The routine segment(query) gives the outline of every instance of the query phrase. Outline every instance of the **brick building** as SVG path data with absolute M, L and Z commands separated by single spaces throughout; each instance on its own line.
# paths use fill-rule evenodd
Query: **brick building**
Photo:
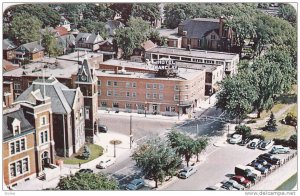
M 8 39 L 4 39 L 3 42 L 3 59 L 11 61 L 12 60 L 15 58 L 15 50 L 17 47 L 12 41 Z
M 13 82 L 5 81 L 3 81 L 3 109 L 4 109 L 11 106 L 12 105 L 14 101 L 13 90 Z
M 49 97 L 43 97 L 40 91 L 36 91 L 31 94 L 31 102 L 23 103 L 15 105 L 15 107 L 4 111 L 3 118 L 3 141 L 2 145 L 3 153 L 3 163 L 4 183 L 9 186 L 15 186 L 20 182 L 25 180 L 26 181 L 38 176 L 44 175 L 50 170 L 52 170 L 57 167 L 53 165 L 54 161 L 54 146 L 53 133 L 52 118 L 51 101 Z
M 99 107 L 102 109 L 107 109 L 117 111 L 121 111 L 156 114 L 169 115 L 176 115 L 184 113 L 189 113 L 193 107 L 199 106 L 204 99 L 205 75 L 205 70 L 200 69 L 196 70 L 181 68 L 172 70 L 178 73 L 168 77 L 164 75 L 162 70 L 158 70 L 156 66 L 140 63 L 115 60 L 109 60 L 100 64 L 100 70 L 96 70 L 96 75 L 98 78 L 98 91 Z
M 36 41 L 37 42 L 32 42 L 20 45 L 16 50 L 15 53 L 16 54 L 14 59 L 19 62 L 20 61 L 34 61 L 41 60 L 44 56 L 44 48 Z

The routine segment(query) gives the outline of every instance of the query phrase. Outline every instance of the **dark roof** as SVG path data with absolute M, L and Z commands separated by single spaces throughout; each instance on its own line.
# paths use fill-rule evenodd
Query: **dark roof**
M 76 95 L 76 89 L 70 89 L 68 90 L 64 90 L 62 91 L 68 103 L 71 108 L 73 107 L 74 100 Z
M 43 50 L 45 49 L 40 45 L 39 45 L 37 41 L 36 42 L 32 42 L 24 44 L 18 47 L 17 50 L 23 50 L 24 47 L 25 49 L 26 50 L 31 53 L 35 53 Z
M 204 36 L 206 36 L 210 34 L 210 33 L 214 31 L 217 35 L 219 31 L 219 29 L 215 29 L 205 32 Z
M 77 75 L 78 78 L 79 76 L 79 81 L 82 82 L 87 82 L 89 83 L 93 81 L 92 75 L 91 72 L 91 67 L 87 59 L 84 59 L 83 63 L 82 64 L 79 68 Z M 87 77 L 85 81 L 81 80 L 81 75 L 85 75 Z
M 3 42 L 3 50 L 8 50 L 15 49 L 17 47 L 12 41 L 8 39 L 4 39 Z
M 9 138 L 9 137 L 13 136 L 13 132 L 11 124 L 14 120 L 14 119 L 18 119 L 20 122 L 21 133 L 27 132 L 27 131 L 35 129 L 33 128 L 35 127 L 31 124 L 29 122 L 25 117 L 24 115 L 23 108 L 22 110 L 21 108 L 17 110 L 9 113 L 3 114 L 3 139 Z
M 200 18 L 195 18 L 197 19 L 192 19 L 186 20 L 179 25 L 183 25 L 183 31 L 187 31 L 187 33 L 186 37 L 191 38 L 196 38 L 201 39 L 207 31 L 220 28 L 219 27 L 219 19 Z
M 16 100 L 16 102 L 21 101 L 30 101 L 31 93 L 32 92 L 34 92 L 39 89 L 42 95 L 44 96 L 44 86 L 45 86 L 45 88 L 46 96 L 51 98 L 51 106 L 53 113 L 61 113 L 59 114 L 66 113 L 70 113 L 71 111 L 72 106 L 70 107 L 68 100 L 71 100 L 71 98 L 65 96 L 64 92 L 62 91 L 70 89 L 56 80 L 56 78 L 53 82 L 53 78 L 51 78 L 45 80 L 46 85 L 44 85 L 43 84 L 43 80 L 39 79 L 34 81 L 32 85 L 23 92 Z M 70 96 L 70 93 L 66 95 Z
M 91 43 L 93 44 L 96 43 L 100 42 L 104 40 L 99 34 L 91 33 L 78 33 L 78 35 L 77 35 L 75 40 L 76 42 L 80 41 L 84 41 L 83 42 L 88 44 Z M 85 40 L 82 39 L 84 38 Z

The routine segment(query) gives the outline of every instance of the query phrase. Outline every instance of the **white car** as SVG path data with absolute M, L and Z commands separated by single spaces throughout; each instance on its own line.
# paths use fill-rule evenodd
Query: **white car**
M 104 169 L 114 164 L 115 163 L 115 159 L 113 158 L 107 158 L 109 157 L 106 158 L 103 160 L 99 162 L 100 163 L 96 165 L 96 168 L 100 169 Z
M 274 145 L 270 152 L 272 154 L 281 154 L 279 153 L 283 154 L 288 153 L 290 152 L 290 148 L 288 147 L 284 147 L 281 145 Z
M 247 147 L 251 149 L 256 149 L 258 146 L 260 142 L 260 139 L 256 138 L 252 140 L 251 140 Z
M 183 178 L 185 179 L 189 177 L 193 174 L 196 173 L 197 169 L 195 168 L 197 167 L 189 166 L 181 170 L 180 171 L 178 175 L 179 178 Z
M 242 135 L 238 134 L 233 134 L 233 136 L 229 139 L 229 143 L 234 144 L 236 144 L 242 141 Z
M 259 149 L 263 150 L 267 150 L 271 148 L 273 146 L 274 142 L 275 141 L 269 140 L 265 141 L 264 141 L 259 145 Z

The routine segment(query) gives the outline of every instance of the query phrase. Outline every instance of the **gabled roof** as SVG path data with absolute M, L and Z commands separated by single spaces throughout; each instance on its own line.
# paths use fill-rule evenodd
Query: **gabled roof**
M 18 67 L 20 66 L 15 66 L 10 62 L 6 60 L 3 59 L 3 72 L 11 71 L 12 70 L 20 68 Z
M 18 51 L 22 50 L 21 51 L 25 50 L 30 53 L 35 53 L 41 51 L 45 50 L 44 49 L 41 45 L 39 45 L 37 41 L 33 42 L 32 42 L 24 44 L 18 47 L 16 50 Z
M 204 33 L 204 36 L 206 36 L 213 32 L 215 32 L 218 36 L 219 29 L 214 29 L 209 31 L 208 31 Z
M 82 42 L 89 44 L 94 44 L 105 40 L 98 34 L 92 33 L 78 33 L 78 35 L 77 35 L 75 40 L 76 42 L 80 41 L 84 41 Z
M 156 47 L 156 43 L 155 45 L 151 40 L 147 40 L 147 41 L 141 44 L 142 48 L 146 51 L 150 50 L 151 49 Z
M 179 25 L 181 26 L 182 24 L 183 28 L 183 31 L 187 31 L 187 33 L 186 37 L 191 38 L 196 38 L 201 39 L 207 31 L 220 28 L 219 27 L 219 19 L 201 18 L 194 18 L 196 19 L 192 19 L 186 20 Z
M 31 102 L 32 101 L 30 98 L 32 95 L 31 91 L 32 92 L 38 90 L 40 90 L 41 93 L 44 97 L 44 86 L 45 88 L 46 96 L 51 98 L 51 106 L 53 113 L 57 113 L 64 114 L 69 113 L 71 112 L 71 108 L 68 101 L 68 100 L 72 99 L 68 96 L 72 96 L 71 95 L 67 93 L 67 98 L 65 95 L 63 91 L 65 90 L 69 90 L 69 88 L 59 82 L 54 78 L 50 77 L 50 78 L 46 79 L 44 84 L 43 79 L 38 79 L 33 82 L 31 86 L 24 91 L 16 100 L 16 102 L 20 102 L 25 101 Z
M 79 68 L 78 70 L 77 77 L 80 77 L 77 79 L 81 82 L 87 82 L 88 83 L 93 82 L 93 77 L 91 73 L 91 67 L 87 59 L 84 59 L 83 63 L 82 64 Z M 83 75 L 85 75 L 87 77 L 85 81 L 82 80 L 81 77 Z
M 8 39 L 4 39 L 3 42 L 3 50 L 9 50 L 17 48 L 17 47 L 12 41 Z
M 73 106 L 76 94 L 76 91 L 78 90 L 74 89 L 70 89 L 66 90 L 63 90 L 63 93 L 70 107 L 72 108 Z
M 56 27 L 55 30 L 59 35 L 59 36 L 63 36 L 68 34 L 68 30 L 64 27 L 60 26 L 58 27 Z
M 13 131 L 12 122 L 16 119 L 20 121 L 21 134 L 23 133 L 34 129 L 34 126 L 25 118 L 24 113 L 22 108 L 19 108 L 19 109 L 2 115 L 4 116 L 2 117 L 3 121 L 2 125 L 3 127 L 3 139 L 6 139 L 13 136 Z

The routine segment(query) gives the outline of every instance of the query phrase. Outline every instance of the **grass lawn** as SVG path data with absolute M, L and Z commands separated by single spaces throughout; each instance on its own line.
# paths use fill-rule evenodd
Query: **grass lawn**
M 278 123 L 278 131 L 274 132 L 264 131 L 261 132 L 261 135 L 265 136 L 266 141 L 267 140 L 270 140 L 275 138 L 282 139 L 289 139 L 292 135 L 296 134 L 295 129 L 293 126 L 285 125 Z
M 281 110 L 281 109 L 287 105 L 288 104 L 284 104 L 278 103 L 279 104 L 275 104 L 271 110 L 267 112 L 268 111 L 264 111 L 261 113 L 261 117 L 259 119 L 261 120 L 265 118 L 270 116 L 271 115 L 271 111 L 274 113 L 276 113 Z
M 286 181 L 280 185 L 280 186 L 275 189 L 277 190 L 284 191 L 288 191 L 293 189 L 297 184 L 297 173 L 295 174 Z
M 88 144 L 88 146 L 90 150 L 90 155 L 89 159 L 81 159 L 81 155 L 83 151 L 83 146 L 78 152 L 78 153 L 72 155 L 71 157 L 67 158 L 60 157 L 56 157 L 56 159 L 60 159 L 64 161 L 65 164 L 77 164 L 81 163 L 82 164 L 88 162 L 97 158 L 103 154 L 103 148 L 100 146 L 93 144 Z

